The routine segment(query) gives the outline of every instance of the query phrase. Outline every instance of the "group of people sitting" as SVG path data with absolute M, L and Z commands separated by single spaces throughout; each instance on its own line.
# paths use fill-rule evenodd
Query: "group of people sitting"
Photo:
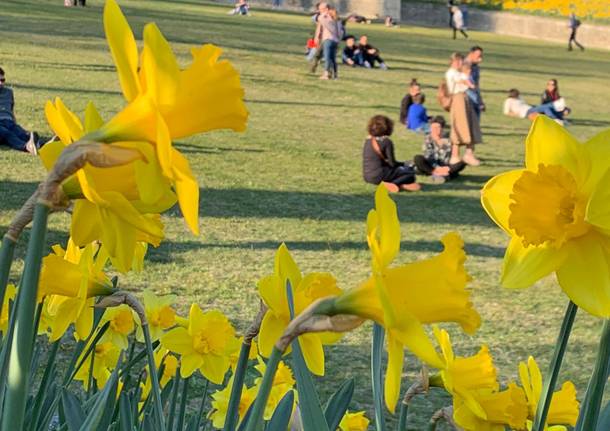
M 416 175 L 429 175 L 434 184 L 441 184 L 450 179 L 456 178 L 466 166 L 465 161 L 451 162 L 452 146 L 444 131 L 446 123 L 443 116 L 436 116 L 431 119 L 428 133 L 426 133 L 423 145 L 423 153 L 415 156 L 412 161 L 398 161 L 395 157 L 394 145 L 390 137 L 393 133 L 394 123 L 388 116 L 376 115 L 369 120 L 368 127 L 368 136 L 364 143 L 363 154 L 363 177 L 366 182 L 373 184 L 383 184 L 389 192 L 410 191 L 419 191 L 421 187 L 417 180 Z
M 372 69 L 377 63 L 380 68 L 386 70 L 387 66 L 380 56 L 380 51 L 368 43 L 368 37 L 364 34 L 358 39 L 360 43 L 356 44 L 356 38 L 352 35 L 346 35 L 345 26 L 349 19 L 340 19 L 336 8 L 324 2 L 317 3 L 315 12 L 312 16 L 312 21 L 316 24 L 316 29 L 312 37 L 307 40 L 306 49 L 306 59 L 311 62 L 311 72 L 314 74 L 320 62 L 324 61 L 324 71 L 320 78 L 325 80 L 338 78 L 337 52 L 340 41 L 344 40 L 346 45 L 342 55 L 343 64 L 354 67 L 359 66 Z
M 566 121 L 565 117 L 570 114 L 571 110 L 566 106 L 565 99 L 560 95 L 558 83 L 557 79 L 550 79 L 547 84 L 541 98 L 541 104 L 533 106 L 525 102 L 521 97 L 519 90 L 514 88 L 509 90 L 508 97 L 504 102 L 503 113 L 506 115 L 519 118 L 526 118 L 533 120 L 539 115 L 543 114 L 554 120 L 561 125 L 565 125 Z
M 344 38 L 345 42 L 345 46 L 342 53 L 342 60 L 343 64 L 353 67 L 357 67 L 374 68 L 377 63 L 381 69 L 385 70 L 389 69 L 380 56 L 380 51 L 375 47 L 369 44 L 367 35 L 361 35 L 357 44 L 353 35 L 349 35 Z
M 231 9 L 228 13 L 228 15 L 240 15 L 249 16 L 250 14 L 250 6 L 247 0 L 237 0 L 233 9 Z

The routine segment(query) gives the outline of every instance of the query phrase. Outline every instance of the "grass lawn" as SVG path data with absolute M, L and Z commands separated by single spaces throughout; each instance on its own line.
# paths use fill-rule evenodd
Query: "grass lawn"
M 477 149 L 483 166 L 466 170 L 461 179 L 439 187 L 424 182 L 421 193 L 395 195 L 402 224 L 402 263 L 422 258 L 441 250 L 438 241 L 445 232 L 459 231 L 465 240 L 474 301 L 484 321 L 475 337 L 462 336 L 455 326 L 448 325 L 460 355 L 473 354 L 481 343 L 489 345 L 503 382 L 517 378 L 517 363 L 534 354 L 545 371 L 567 301 L 552 277 L 525 291 L 506 291 L 498 284 L 506 237 L 485 215 L 479 203 L 479 189 L 492 175 L 521 166 L 529 121 L 501 116 L 501 104 L 509 87 L 518 87 L 528 102 L 536 104 L 547 79 L 558 77 L 561 90 L 573 109 L 569 130 L 583 140 L 610 126 L 610 89 L 607 85 L 610 58 L 607 51 L 566 52 L 564 46 L 474 32 L 469 40 L 450 41 L 449 31 L 411 27 L 388 29 L 379 25 L 350 25 L 348 32 L 358 35 L 366 31 L 372 44 L 380 48 L 390 71 L 340 68 L 340 80 L 326 83 L 307 73 L 302 48 L 313 26 L 306 16 L 255 10 L 252 17 L 227 17 L 228 7 L 188 0 L 156 1 L 124 0 L 120 2 L 139 39 L 144 22 L 156 21 L 185 65 L 189 58 L 189 47 L 206 42 L 220 45 L 241 74 L 250 116 L 248 130 L 242 134 L 220 131 L 182 140 L 175 144 L 189 159 L 201 185 L 201 237 L 190 236 L 177 209 L 164 216 L 167 240 L 148 254 L 145 272 L 121 278 L 122 287 L 136 292 L 148 286 L 160 293 L 178 293 L 182 313 L 193 300 L 204 307 L 224 310 L 240 330 L 246 327 L 258 307 L 256 281 L 272 271 L 274 251 L 284 240 L 304 272 L 332 271 L 342 287 L 351 287 L 369 274 L 369 256 L 365 236 L 365 216 L 372 206 L 374 188 L 361 180 L 361 154 L 367 118 L 377 113 L 397 118 L 399 103 L 412 76 L 420 79 L 428 96 L 429 114 L 441 113 L 434 96 L 452 50 L 464 51 L 476 42 L 486 48 L 482 72 L 483 94 L 488 107 L 482 121 L 485 143 Z M 15 91 L 17 120 L 25 126 L 48 134 L 43 109 L 45 101 L 59 95 L 69 107 L 81 114 L 88 100 L 93 100 L 107 119 L 124 103 L 103 34 L 101 0 L 89 0 L 90 8 L 63 8 L 60 0 L 3 0 L 0 14 L 1 62 Z M 319 382 L 322 400 L 345 378 L 355 376 L 357 389 L 351 409 L 367 409 L 371 414 L 369 372 L 370 326 L 366 325 L 327 350 L 327 377 Z M 4 149 L 0 153 L 0 231 L 4 231 L 12 217 L 45 174 L 37 158 Z M 581 396 L 592 368 L 601 322 L 582 313 L 577 318 L 561 377 L 574 380 Z M 421 429 L 433 411 L 449 401 L 434 391 L 431 397 L 417 401 L 410 418 L 412 429 Z M 408 159 L 420 150 L 422 137 L 398 128 L 394 135 L 398 159 Z M 49 242 L 66 242 L 69 215 L 57 214 L 51 218 Z M 408 386 L 418 371 L 418 362 L 407 354 L 404 387 Z M 14 280 L 23 264 L 21 259 L 15 266 Z M 24 256 L 23 240 L 18 251 L 19 260 Z

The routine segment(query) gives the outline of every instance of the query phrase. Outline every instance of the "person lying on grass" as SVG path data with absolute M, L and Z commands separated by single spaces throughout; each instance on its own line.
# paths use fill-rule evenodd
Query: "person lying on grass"
M 562 97 L 556 101 L 534 106 L 530 105 L 521 98 L 519 90 L 513 88 L 509 90 L 508 97 L 504 102 L 503 111 L 504 115 L 520 118 L 527 118 L 532 121 L 539 115 L 543 114 L 563 125 L 564 123 L 559 112 L 563 109 L 565 109 L 565 103 Z
M 452 146 L 444 132 L 445 122 L 444 117 L 439 115 L 433 118 L 430 124 L 430 132 L 426 135 L 423 147 L 423 154 L 414 156 L 414 161 L 418 174 L 430 175 L 434 184 L 441 184 L 448 180 L 456 178 L 462 170 L 466 167 L 466 162 L 460 161 L 450 165 L 451 152 Z
M 393 131 L 393 121 L 387 117 L 382 115 L 376 115 L 369 120 L 368 125 L 368 131 L 369 135 L 365 141 L 363 149 L 363 177 L 366 182 L 376 185 L 383 183 L 389 192 L 408 191 L 418 191 L 421 187 L 416 181 L 415 171 L 413 165 L 402 162 L 396 160 L 394 154 L 394 145 L 390 137 Z

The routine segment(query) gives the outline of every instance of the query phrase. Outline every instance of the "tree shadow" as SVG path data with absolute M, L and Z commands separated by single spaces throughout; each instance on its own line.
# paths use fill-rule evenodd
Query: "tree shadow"
M 262 153 L 267 151 L 259 148 L 252 148 L 244 147 L 240 148 L 232 147 L 224 147 L 220 146 L 210 147 L 199 144 L 191 144 L 180 142 L 174 142 L 173 147 L 179 150 L 183 153 L 192 154 L 221 154 L 229 152 L 256 153 Z

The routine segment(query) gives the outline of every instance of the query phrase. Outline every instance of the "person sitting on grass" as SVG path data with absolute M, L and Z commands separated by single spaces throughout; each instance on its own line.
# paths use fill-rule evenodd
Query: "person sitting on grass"
M 431 175 L 432 183 L 441 184 L 450 179 L 456 178 L 465 167 L 467 163 L 460 161 L 454 164 L 450 164 L 452 146 L 448 138 L 444 135 L 445 120 L 443 116 L 437 116 L 432 119 L 430 126 L 430 132 L 426 135 L 423 147 L 424 155 L 415 155 L 414 162 L 418 173 L 425 175 Z
M 249 11 L 250 7 L 247 1 L 248 0 L 238 0 L 236 4 L 235 5 L 234 9 L 233 9 L 227 13 L 230 15 L 250 15 Z
M 0 144 L 7 145 L 12 148 L 21 151 L 26 151 L 33 155 L 37 155 L 38 143 L 38 135 L 34 132 L 28 132 L 21 127 L 16 121 L 14 113 L 14 97 L 12 89 L 5 85 L 6 78 L 4 70 L 0 67 Z
M 423 93 L 417 93 L 413 98 L 413 103 L 409 106 L 407 118 L 407 129 L 412 130 L 418 132 L 428 133 L 430 129 L 428 122 L 430 118 L 427 114 L 427 110 L 423 104 L 425 100 L 425 97 Z
M 401 104 L 399 118 L 400 123 L 406 125 L 408 128 L 408 112 L 409 108 L 413 102 L 413 97 L 416 95 L 421 93 L 421 87 L 416 78 L 412 78 L 412 79 L 409 85 L 408 93 L 402 98 Z
M 342 57 L 342 63 L 353 67 L 362 65 L 362 57 L 361 52 L 355 43 L 355 39 L 353 35 L 348 35 L 345 39 L 345 43 L 346 45 L 343 50 Z
M 416 181 L 415 171 L 412 165 L 397 161 L 394 155 L 394 145 L 390 137 L 393 131 L 393 121 L 387 117 L 382 115 L 376 115 L 369 120 L 368 125 L 368 131 L 369 135 L 365 141 L 363 149 L 363 177 L 366 182 L 376 185 L 383 183 L 389 192 L 408 191 L 415 191 L 420 190 L 420 186 Z
M 363 63 L 364 67 L 369 68 L 375 68 L 375 63 L 379 63 L 379 67 L 384 70 L 388 70 L 388 67 L 380 56 L 380 53 L 378 49 L 368 43 L 368 36 L 362 35 L 359 40 L 358 48 L 360 49 L 362 56 Z
M 542 114 L 550 118 L 563 125 L 563 121 L 559 113 L 566 106 L 562 99 L 558 99 L 554 102 L 544 103 L 537 106 L 533 106 L 526 103 L 520 96 L 519 90 L 514 88 L 509 90 L 508 97 L 504 102 L 503 111 L 504 115 L 520 118 L 527 118 L 532 121 L 539 115 Z

